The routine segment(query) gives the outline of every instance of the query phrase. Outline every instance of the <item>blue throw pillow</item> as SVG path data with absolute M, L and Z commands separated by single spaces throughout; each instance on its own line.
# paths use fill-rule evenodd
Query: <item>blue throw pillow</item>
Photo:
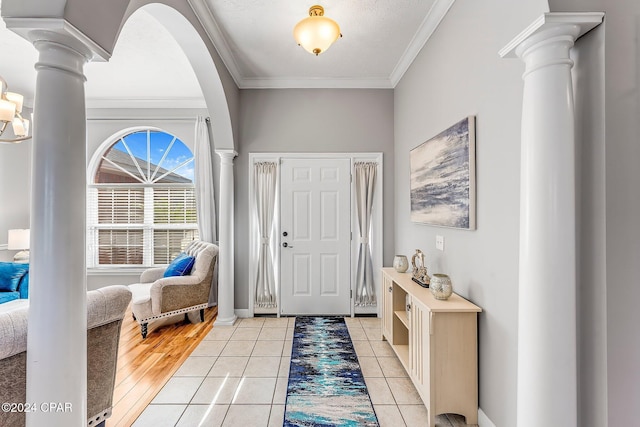
M 19 289 L 20 298 L 23 299 L 28 299 L 29 287 L 29 272 L 27 271 L 25 275 L 22 278 L 19 285 Z
M 29 266 L 28 264 L 18 263 L 0 262 L 0 291 L 5 292 L 16 292 L 21 279 L 28 272 Z
M 169 265 L 166 269 L 164 273 L 164 277 L 180 276 L 189 275 L 193 266 L 195 262 L 195 257 L 187 255 L 186 253 L 180 253 Z

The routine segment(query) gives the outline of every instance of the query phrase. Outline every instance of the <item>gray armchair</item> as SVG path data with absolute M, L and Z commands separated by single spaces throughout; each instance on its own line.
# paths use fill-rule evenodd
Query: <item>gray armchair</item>
M 87 292 L 87 426 L 100 426 L 111 415 L 117 363 L 117 358 L 122 320 L 131 299 L 131 295 L 126 286 L 111 286 Z M 26 299 L 24 304 L 13 309 L 0 313 L 0 402 L 26 402 L 26 377 L 28 305 Z M 25 425 L 25 413 L 0 412 L 0 427 L 17 427 Z
M 140 283 L 129 285 L 132 295 L 132 311 L 134 318 L 140 323 L 142 339 L 146 338 L 148 323 L 155 320 L 181 314 L 200 311 L 200 320 L 204 322 L 204 309 L 207 308 L 214 270 L 218 255 L 218 246 L 211 243 L 196 240 L 185 249 L 185 253 L 195 257 L 195 262 L 190 275 L 183 276 L 163 277 L 165 268 L 151 268 L 142 273 Z

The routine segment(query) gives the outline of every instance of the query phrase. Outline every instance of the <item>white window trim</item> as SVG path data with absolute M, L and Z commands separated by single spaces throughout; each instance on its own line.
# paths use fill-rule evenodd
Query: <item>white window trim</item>
M 145 201 L 144 224 L 137 225 L 121 224 L 102 225 L 90 222 L 93 216 L 91 209 L 93 197 L 92 190 L 102 187 L 121 187 L 131 188 L 132 184 L 116 183 L 106 183 L 94 184 L 95 174 L 107 149 L 116 144 L 123 138 L 132 133 L 149 131 L 166 133 L 175 137 L 176 135 L 161 128 L 153 126 L 136 126 L 123 129 L 113 134 L 104 141 L 94 153 L 88 164 L 87 171 L 87 243 L 86 257 L 87 273 L 91 275 L 124 275 L 139 274 L 149 268 L 166 266 L 167 264 L 152 264 L 153 250 L 153 230 L 198 230 L 198 222 L 191 224 L 153 224 L 153 210 L 148 208 L 153 206 L 153 194 L 150 190 L 155 187 L 193 188 L 195 192 L 195 184 L 184 184 L 168 183 L 156 184 L 142 183 L 138 186 L 145 188 Z M 96 231 L 100 229 L 117 229 L 119 228 L 125 229 L 134 228 L 143 228 L 143 242 L 152 242 L 151 247 L 143 246 L 143 264 L 139 265 L 113 264 L 98 264 L 97 240 Z M 180 140 L 191 152 L 195 156 L 192 147 Z M 146 199 L 151 197 L 151 203 Z

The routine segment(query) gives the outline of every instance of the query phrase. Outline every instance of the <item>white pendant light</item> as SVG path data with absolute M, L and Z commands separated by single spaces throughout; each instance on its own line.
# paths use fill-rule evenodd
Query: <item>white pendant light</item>
M 306 50 L 311 53 L 317 56 L 327 50 L 341 35 L 339 25 L 333 20 L 324 16 L 324 10 L 322 6 L 314 5 L 309 10 L 309 17 L 302 20 L 295 26 L 293 32 L 296 42 Z

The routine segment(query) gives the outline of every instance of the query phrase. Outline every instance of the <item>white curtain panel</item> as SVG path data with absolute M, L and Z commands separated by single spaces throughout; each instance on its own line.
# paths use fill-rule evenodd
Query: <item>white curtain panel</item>
M 360 238 L 356 271 L 356 293 L 355 306 L 376 306 L 376 299 L 373 274 L 373 269 L 370 244 L 370 234 L 372 211 L 377 168 L 377 163 L 367 162 L 359 162 L 355 164 L 355 184 L 357 216 Z
M 273 265 L 273 258 L 270 244 L 273 226 L 276 192 L 277 164 L 273 162 L 259 162 L 254 165 L 254 181 L 257 220 L 259 236 L 258 267 L 255 290 L 255 307 L 272 308 L 276 307 L 275 279 Z
M 198 116 L 196 121 L 195 132 L 195 183 L 196 207 L 199 236 L 200 240 L 213 243 L 217 242 L 213 173 L 213 165 L 207 121 L 203 117 Z M 217 262 L 214 271 L 209 299 L 209 307 L 217 305 Z

